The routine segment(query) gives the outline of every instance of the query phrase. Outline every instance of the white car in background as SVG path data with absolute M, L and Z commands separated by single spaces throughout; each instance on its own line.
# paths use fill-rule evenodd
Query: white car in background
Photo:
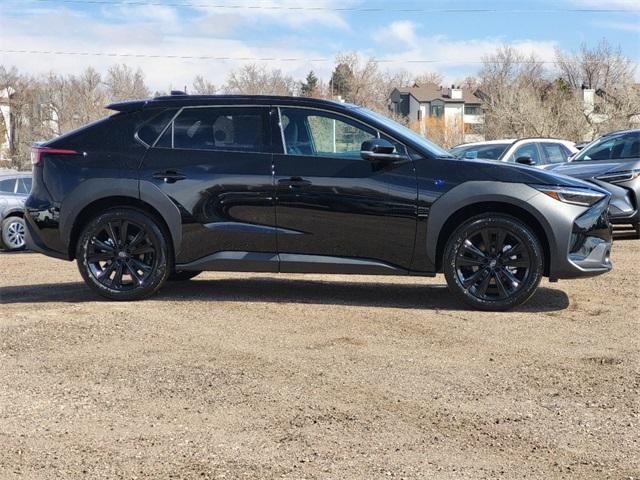
M 507 139 L 478 142 L 459 145 L 449 150 L 452 154 L 460 158 L 470 159 L 493 160 L 530 165 L 542 168 L 555 164 L 567 162 L 569 158 L 578 151 L 574 143 L 569 141 L 550 138 L 526 138 L 522 139 Z

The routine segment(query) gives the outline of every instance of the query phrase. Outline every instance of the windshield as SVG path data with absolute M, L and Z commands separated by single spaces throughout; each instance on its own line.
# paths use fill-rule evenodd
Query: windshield
M 498 144 L 470 145 L 462 145 L 451 149 L 451 153 L 457 157 L 468 159 L 481 159 L 498 160 L 508 147 L 510 143 L 500 143 Z
M 402 138 L 407 138 L 415 143 L 419 144 L 423 148 L 431 155 L 435 157 L 451 157 L 452 155 L 441 147 L 410 129 L 384 116 L 364 108 L 358 107 L 358 112 L 384 125 L 389 130 L 391 134 L 397 134 L 400 138 L 397 139 L 402 141 Z
M 636 158 L 640 158 L 640 131 L 635 131 L 624 134 L 612 136 L 606 136 L 590 144 L 577 154 L 573 161 L 615 160 Z

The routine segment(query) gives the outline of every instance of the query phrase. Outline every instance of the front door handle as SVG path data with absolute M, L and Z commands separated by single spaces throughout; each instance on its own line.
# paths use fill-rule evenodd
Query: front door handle
M 160 179 L 167 183 L 174 183 L 177 181 L 187 179 L 186 175 L 180 173 L 175 171 L 168 170 L 163 172 L 156 172 L 152 175 L 154 179 Z
M 286 186 L 292 189 L 297 188 L 307 187 L 312 185 L 311 181 L 303 179 L 302 177 L 295 176 L 285 179 L 279 179 L 278 184 L 282 186 Z

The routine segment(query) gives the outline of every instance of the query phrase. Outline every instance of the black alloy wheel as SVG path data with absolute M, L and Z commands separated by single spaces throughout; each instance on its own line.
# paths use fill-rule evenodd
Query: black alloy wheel
M 166 236 L 159 225 L 148 215 L 134 209 L 122 208 L 108 211 L 88 223 L 80 237 L 76 256 L 81 274 L 88 285 L 100 294 L 108 298 L 118 300 L 136 300 L 150 295 L 160 288 L 168 276 L 168 253 Z
M 534 293 L 540 281 L 543 269 L 542 252 L 539 240 L 527 225 L 512 217 L 500 214 L 489 214 L 472 218 L 459 227 L 452 235 L 445 250 L 444 269 L 447 281 L 452 291 L 473 307 L 488 310 L 505 310 L 523 303 Z

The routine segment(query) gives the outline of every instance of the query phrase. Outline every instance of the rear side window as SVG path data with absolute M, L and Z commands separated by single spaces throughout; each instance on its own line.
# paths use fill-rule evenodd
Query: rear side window
M 15 191 L 16 178 L 12 178 L 8 179 L 0 180 L 0 192 L 5 193 L 14 193 Z
M 267 109 L 263 108 L 243 107 L 206 107 L 204 108 L 186 108 L 178 116 L 159 141 L 158 146 L 168 147 L 170 142 L 175 149 L 251 152 L 269 152 L 267 129 Z M 173 138 L 171 143 L 168 137 L 172 134 Z
M 177 111 L 176 109 L 168 109 L 155 116 L 147 122 L 146 122 L 138 129 L 137 134 L 138 139 L 145 143 L 146 145 L 151 146 L 153 145 L 158 137 L 163 131 L 164 129 L 174 116 Z
M 561 163 L 566 162 L 567 158 L 566 150 L 564 149 L 562 145 L 554 143 L 541 143 L 544 152 L 546 157 L 547 163 L 551 164 L 556 163 Z

